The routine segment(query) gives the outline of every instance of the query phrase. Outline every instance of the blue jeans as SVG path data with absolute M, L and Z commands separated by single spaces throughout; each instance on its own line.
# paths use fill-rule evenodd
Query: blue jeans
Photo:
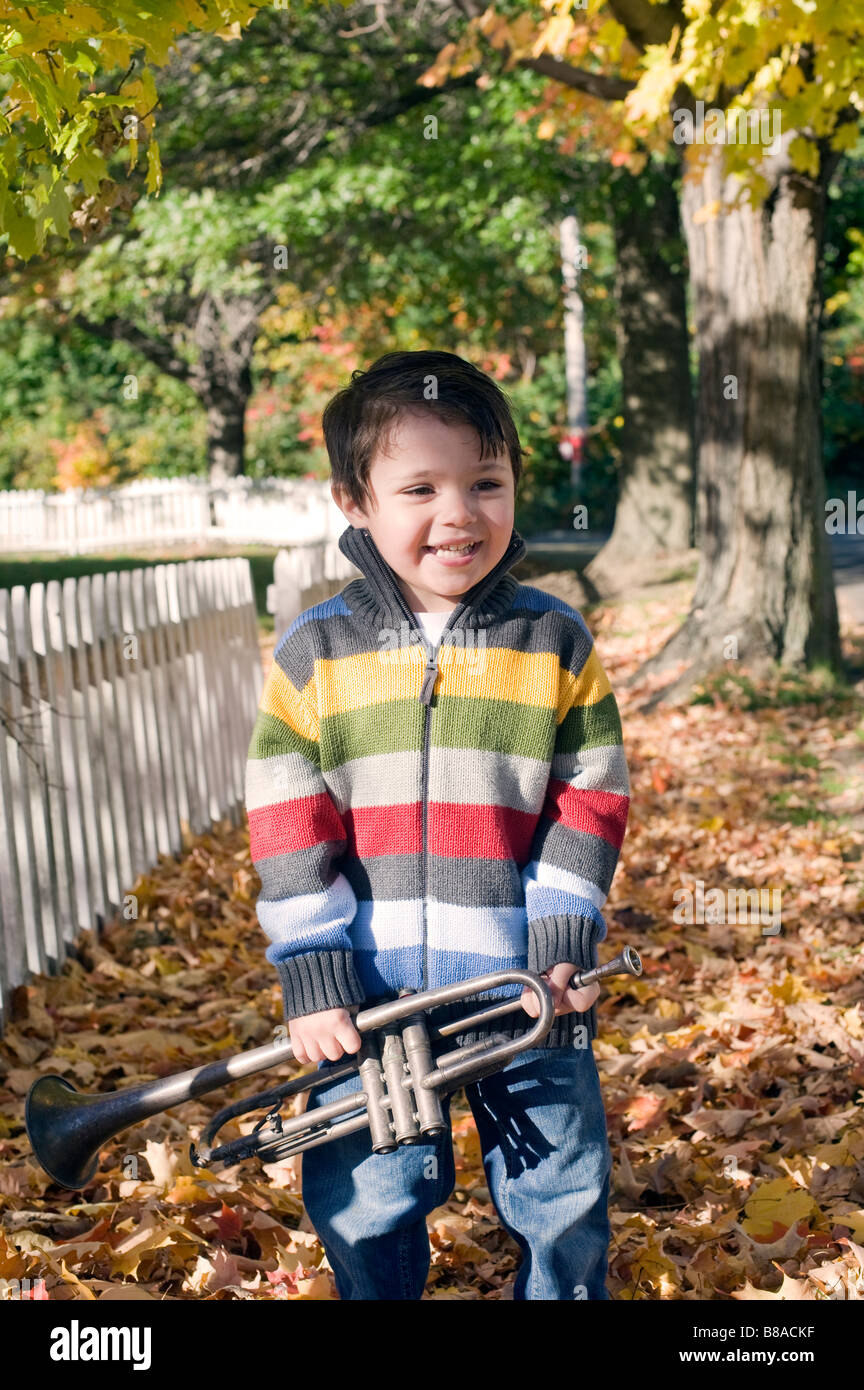
M 611 1159 L 596 1061 L 589 1041 L 585 1047 L 525 1050 L 498 1072 L 464 1088 L 479 1134 L 488 1189 L 500 1220 L 523 1252 L 513 1291 L 514 1300 L 604 1300 L 610 1230 L 607 1212 Z M 448 1096 L 443 1101 L 449 1131 L 417 1145 L 402 1145 L 388 1154 L 373 1154 L 368 1127 L 302 1153 L 302 1186 L 305 1208 L 326 1252 L 341 1300 L 419 1300 L 431 1265 L 426 1216 L 446 1201 L 456 1185 Z M 361 1088 L 357 1072 L 310 1093 L 308 1111 Z M 321 1062 L 319 1072 L 338 1064 Z

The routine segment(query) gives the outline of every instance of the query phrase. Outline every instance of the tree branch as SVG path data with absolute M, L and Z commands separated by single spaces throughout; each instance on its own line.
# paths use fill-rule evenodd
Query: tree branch
M 137 349 L 163 371 L 182 381 L 188 381 L 192 373 L 190 366 L 178 356 L 170 343 L 150 336 L 133 323 L 118 316 L 112 316 L 101 322 L 93 321 L 83 314 L 77 312 L 70 314 L 71 321 L 89 333 L 108 341 L 123 341 Z
M 294 129 L 285 133 L 276 145 L 230 167 L 222 178 L 230 184 L 243 183 L 250 179 L 270 178 L 303 164 L 325 144 L 335 128 L 329 121 L 320 120 L 313 132 Z M 397 116 L 429 102 L 440 93 L 476 85 L 476 74 L 469 73 L 448 79 L 437 88 L 420 87 L 417 83 L 395 96 L 347 120 L 338 127 L 340 137 L 349 139 L 357 136 L 365 130 L 389 123 Z M 298 153 L 293 147 L 305 137 L 305 141 Z
M 521 57 L 516 60 L 517 65 L 533 71 L 599 99 L 608 101 L 623 100 L 637 82 L 604 73 L 586 70 L 548 53 L 536 57 Z M 480 18 L 487 6 L 480 0 L 455 0 L 459 11 L 470 21 Z M 493 51 L 501 55 L 502 67 L 511 58 L 512 50 L 509 45 L 504 44 Z M 672 7 L 647 5 L 648 10 L 665 9 Z M 636 0 L 640 5 L 644 0 Z
M 647 0 L 609 0 L 609 7 L 615 19 L 624 27 L 631 42 L 642 51 L 650 44 L 667 44 L 676 25 L 684 27 L 687 22 L 679 3 L 654 4 Z
M 518 64 L 599 99 L 608 101 L 623 100 L 636 85 L 635 81 L 578 68 L 566 61 L 549 54 L 542 54 L 535 58 L 522 58 L 517 60 Z

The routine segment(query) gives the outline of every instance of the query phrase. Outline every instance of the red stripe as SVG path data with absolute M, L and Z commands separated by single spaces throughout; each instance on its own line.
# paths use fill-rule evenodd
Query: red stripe
M 344 821 L 348 842 L 348 853 L 364 857 L 419 853 L 422 847 L 422 815 L 420 802 L 350 808 L 345 812 Z
M 550 820 L 559 822 L 569 828 L 599 836 L 617 849 L 621 849 L 626 829 L 630 797 L 601 790 L 580 789 L 563 780 L 550 779 L 547 788 L 547 797 L 543 812 Z
M 346 840 L 345 830 L 334 803 L 326 792 L 311 796 L 278 802 L 248 812 L 250 839 L 250 852 L 253 860 L 267 858 L 293 851 L 311 848 L 323 842 Z
M 429 847 L 431 852 L 448 857 L 500 860 L 512 858 L 519 862 L 527 862 L 537 817 L 502 805 L 431 802 L 429 808 Z
M 422 808 L 419 802 L 348 809 L 341 819 L 328 793 L 276 803 L 248 812 L 252 859 L 262 859 L 331 842 L 344 842 L 347 853 L 361 858 L 388 855 L 414 854 L 422 851 Z M 538 817 L 501 805 L 429 802 L 427 820 L 428 852 L 455 858 L 502 860 L 512 858 L 518 863 L 527 862 Z M 626 829 L 629 798 L 608 792 L 574 788 L 566 781 L 550 779 L 543 814 L 571 829 L 597 835 L 620 850 Z
M 429 803 L 427 818 L 427 843 L 429 852 L 447 857 L 474 859 L 514 859 L 526 863 L 537 817 L 502 806 L 433 802 Z M 422 805 L 415 803 L 356 808 L 346 812 L 344 818 L 349 851 L 362 857 L 421 853 L 422 847 Z

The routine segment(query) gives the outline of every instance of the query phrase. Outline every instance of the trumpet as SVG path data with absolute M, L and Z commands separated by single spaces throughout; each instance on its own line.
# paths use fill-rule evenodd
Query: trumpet
M 309 1074 L 225 1106 L 212 1117 L 198 1145 L 190 1144 L 191 1162 L 199 1168 L 218 1162 L 229 1166 L 252 1156 L 271 1163 L 368 1126 L 374 1153 L 390 1153 L 403 1144 L 417 1144 L 448 1131 L 441 1098 L 504 1067 L 519 1053 L 542 1044 L 555 1018 L 553 996 L 543 976 L 521 968 L 494 972 L 422 992 L 402 990 L 395 999 L 361 1010 L 358 1004 L 349 1009 L 362 1044 L 350 1061 L 327 1067 L 324 1076 Z M 47 1074 L 33 1082 L 26 1098 L 25 1125 L 33 1153 L 43 1170 L 60 1186 L 78 1190 L 87 1186 L 95 1174 L 101 1147 L 120 1132 L 167 1109 L 294 1058 L 289 1040 L 282 1039 L 178 1074 L 114 1092 L 83 1095 L 61 1075 Z M 538 1000 L 539 1012 L 533 1027 L 515 1039 L 498 1032 L 433 1058 L 433 1047 L 455 1034 L 484 1025 L 522 1007 L 521 994 L 438 1026 L 425 1016 L 433 1009 L 511 984 L 526 986 Z M 289 1118 L 279 1113 L 286 1099 L 357 1071 L 362 1087 L 345 1098 Z M 616 974 L 642 975 L 642 962 L 630 945 L 608 963 L 571 976 L 569 987 L 576 989 Z M 267 1111 L 249 1134 L 212 1148 L 217 1132 L 232 1118 L 261 1108 Z

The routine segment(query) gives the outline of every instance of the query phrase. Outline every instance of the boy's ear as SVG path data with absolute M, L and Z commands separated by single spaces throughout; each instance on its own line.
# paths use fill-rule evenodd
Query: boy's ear
M 331 484 L 331 497 L 336 505 L 346 518 L 353 526 L 363 528 L 366 524 L 366 519 L 361 509 L 339 488 L 335 484 Z
M 346 507 L 346 499 L 341 490 L 336 485 L 331 484 L 330 492 L 333 501 L 346 518 L 350 520 Z

